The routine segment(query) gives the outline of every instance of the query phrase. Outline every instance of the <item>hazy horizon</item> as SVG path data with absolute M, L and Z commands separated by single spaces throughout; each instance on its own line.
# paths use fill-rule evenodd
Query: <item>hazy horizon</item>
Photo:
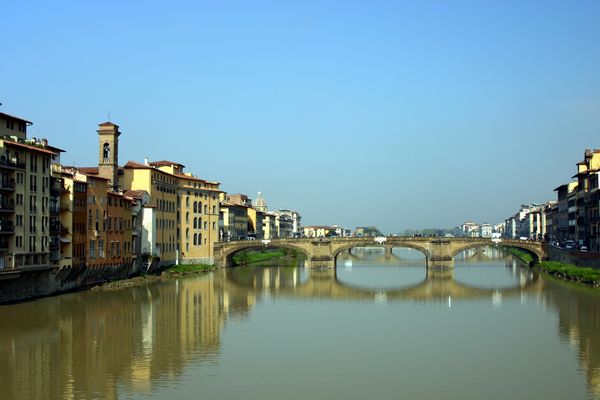
M 121 127 L 120 160 L 175 160 L 201 178 L 220 181 L 225 192 L 244 193 L 253 198 L 261 190 L 270 209 L 289 208 L 301 212 L 303 225 L 375 226 L 387 233 L 430 227 L 450 228 L 469 220 L 496 224 L 516 212 L 521 204 L 556 200 L 555 187 L 570 181 L 586 148 L 598 147 L 600 120 L 600 3 L 595 1 L 469 2 L 310 2 L 293 3 L 265 2 L 52 2 L 25 1 L 5 3 L 1 27 L 6 61 L 0 65 L 0 111 L 30 120 L 29 137 L 47 137 L 52 145 L 66 150 L 62 162 L 82 166 L 97 165 L 97 125 L 109 118 Z

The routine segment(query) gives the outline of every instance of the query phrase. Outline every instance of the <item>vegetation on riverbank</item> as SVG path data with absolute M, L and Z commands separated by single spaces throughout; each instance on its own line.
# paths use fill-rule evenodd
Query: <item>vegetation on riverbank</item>
M 556 261 L 542 261 L 534 266 L 542 271 L 556 277 L 563 279 L 580 282 L 589 285 L 596 287 L 600 287 L 600 270 L 594 269 L 595 268 L 580 267 L 570 264 L 566 264 Z
M 165 269 L 164 273 L 169 274 L 184 274 L 206 272 L 215 269 L 215 265 L 197 264 L 181 264 L 179 265 L 174 265 L 169 267 Z
M 509 248 L 509 252 L 514 256 L 529 266 L 531 266 L 531 264 L 534 260 L 534 258 L 530 253 L 514 248 L 510 247 L 512 248 Z
M 185 265 L 181 264 L 168 266 L 159 273 L 145 273 L 125 279 L 106 282 L 100 285 L 93 287 L 92 290 L 105 289 L 111 289 L 136 286 L 159 281 L 170 278 L 173 278 L 185 275 L 207 272 L 216 269 L 215 265 L 193 264 Z
M 299 252 L 293 249 L 283 248 L 285 249 L 269 250 L 258 250 L 260 251 L 252 250 L 242 251 L 234 255 L 233 258 L 234 265 L 238 266 L 262 262 L 279 260 L 284 259 L 288 260 L 293 259 L 300 259 L 303 255 Z
M 510 248 L 509 251 L 517 258 L 529 266 L 538 269 L 538 270 L 553 276 L 565 280 L 574 281 L 595 287 L 600 287 L 600 270 L 592 268 L 581 267 L 556 261 L 543 261 L 538 263 L 534 263 L 534 257 L 529 253 L 514 248 Z

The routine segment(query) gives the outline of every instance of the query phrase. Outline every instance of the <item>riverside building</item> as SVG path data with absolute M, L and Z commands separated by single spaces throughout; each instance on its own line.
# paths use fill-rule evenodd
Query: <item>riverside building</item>
M 32 123 L 24 119 L 0 112 L 0 274 L 17 274 L 22 270 L 41 270 L 51 268 L 50 249 L 50 194 L 51 162 L 59 154 L 44 140 L 27 139 L 27 127 Z

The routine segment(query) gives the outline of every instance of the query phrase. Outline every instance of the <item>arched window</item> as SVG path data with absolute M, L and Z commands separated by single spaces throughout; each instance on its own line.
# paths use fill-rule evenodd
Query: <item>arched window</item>
M 199 202 L 198 213 L 202 213 L 202 202 Z
M 195 234 L 194 235 L 193 240 L 193 244 L 196 245 L 197 245 L 197 236 L 199 235 Z
M 197 211 L 197 203 L 195 200 L 193 207 L 193 212 L 196 213 Z
M 196 229 L 197 229 L 197 219 L 195 216 L 193 223 L 193 228 Z
M 186 222 L 189 223 L 189 212 L 186 212 Z
M 189 228 L 186 228 L 186 239 L 189 238 Z
M 110 157 L 110 147 L 109 143 L 104 143 L 103 148 L 103 158 L 105 161 L 109 159 Z
M 202 243 L 202 234 L 198 234 L 198 245 L 201 245 Z

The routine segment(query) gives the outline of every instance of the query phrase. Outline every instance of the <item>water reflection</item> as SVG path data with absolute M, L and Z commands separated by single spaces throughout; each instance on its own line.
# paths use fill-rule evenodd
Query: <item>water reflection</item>
M 126 398 L 131 394 L 153 393 L 163 385 L 169 386 L 184 379 L 186 367 L 201 365 L 218 365 L 221 361 L 223 329 L 230 319 L 250 318 L 254 309 L 268 297 L 307 301 L 355 301 L 387 304 L 407 302 L 441 304 L 453 308 L 457 301 L 486 301 L 497 307 L 512 297 L 524 301 L 535 300 L 557 315 L 557 330 L 562 340 L 574 348 L 592 394 L 600 396 L 600 300 L 599 291 L 585 290 L 537 276 L 501 254 L 466 255 L 461 261 L 474 267 L 491 258 L 515 279 L 515 285 L 504 288 L 492 288 L 473 285 L 467 278 L 459 281 L 451 271 L 444 273 L 422 270 L 419 278 L 406 286 L 380 288 L 356 287 L 339 278 L 343 273 L 343 265 L 337 270 L 311 270 L 289 267 L 242 268 L 219 271 L 207 275 L 119 290 L 86 292 L 45 299 L 27 303 L 0 307 L 0 375 L 2 379 L 0 398 L 17 399 L 51 398 L 58 399 Z M 401 267 L 412 260 L 396 257 L 383 267 Z M 354 252 L 353 268 L 371 264 Z

